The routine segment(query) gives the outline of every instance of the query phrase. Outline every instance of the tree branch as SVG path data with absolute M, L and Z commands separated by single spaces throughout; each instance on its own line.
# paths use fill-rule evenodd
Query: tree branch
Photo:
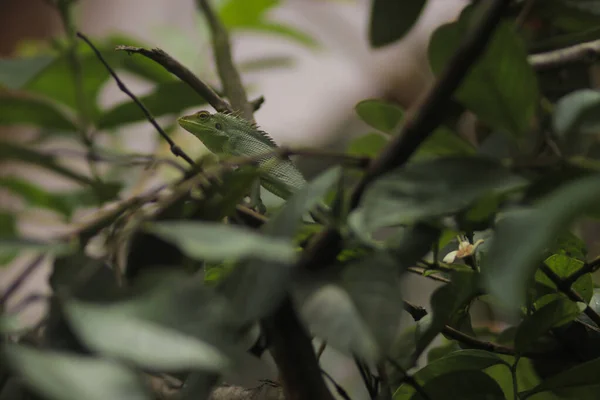
M 208 0 L 196 0 L 197 5 L 203 12 L 209 24 L 210 28 L 215 58 L 219 75 L 222 82 L 224 91 L 231 104 L 234 111 L 239 111 L 244 118 L 250 121 L 254 122 L 253 109 L 249 102 L 240 76 L 233 62 L 230 42 L 228 33 L 222 23 L 217 17 L 212 8 L 209 4 Z
M 571 63 L 582 62 L 580 61 L 592 63 L 600 58 L 600 40 L 595 40 L 593 41 L 587 42 L 556 50 L 544 53 L 535 54 L 528 57 L 529 62 L 536 70 L 540 71 L 550 69 L 558 68 Z
M 580 278 L 585 275 L 589 273 L 593 273 L 600 269 L 600 257 L 588 263 L 585 263 L 581 268 L 573 273 L 563 280 L 565 284 L 571 286 Z

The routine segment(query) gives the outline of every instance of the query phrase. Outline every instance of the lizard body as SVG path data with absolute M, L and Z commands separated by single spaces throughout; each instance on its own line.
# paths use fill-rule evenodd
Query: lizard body
M 231 114 L 217 113 L 212 114 L 206 111 L 201 111 L 178 119 L 179 125 L 195 136 L 213 153 L 217 155 L 251 157 L 267 153 L 278 147 L 270 136 L 253 124 L 244 119 Z M 305 185 L 306 181 L 302 174 L 291 160 L 285 159 L 272 155 L 259 160 L 259 175 L 260 183 L 265 189 L 281 198 L 286 199 L 293 193 Z

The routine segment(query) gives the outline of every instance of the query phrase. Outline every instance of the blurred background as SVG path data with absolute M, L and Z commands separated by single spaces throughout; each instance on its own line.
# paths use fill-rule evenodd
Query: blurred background
M 242 74 L 252 98 L 263 95 L 266 101 L 256 114 L 257 123 L 280 144 L 336 148 L 343 150 L 351 137 L 365 133 L 370 129 L 355 117 L 355 103 L 367 98 L 387 99 L 408 108 L 432 81 L 426 54 L 429 37 L 436 27 L 457 17 L 467 0 L 429 0 L 418 22 L 402 40 L 377 50 L 370 49 L 367 38 L 371 2 L 366 0 L 287 0 L 268 11 L 267 21 L 293 28 L 288 34 L 281 35 L 240 29 L 232 32 L 234 59 L 242 68 Z M 128 39 L 163 49 L 208 81 L 217 84 L 207 27 L 192 0 L 79 0 L 75 8 L 74 22 L 77 28 L 96 40 L 121 34 L 121 44 L 129 44 Z M 5 58 L 37 50 L 50 39 L 64 34 L 64 28 L 56 10 L 46 0 L 0 0 L 0 57 Z M 19 199 L 0 187 L 0 207 L 18 215 L 17 228 L 27 237 L 48 238 L 64 232 L 95 210 L 92 206 L 77 209 L 71 221 L 67 223 L 53 212 L 29 207 Z M 141 120 L 119 126 L 109 138 L 98 137 L 101 143 L 125 151 L 172 157 L 166 145 L 147 122 Z M 49 190 L 69 190 L 73 184 L 58 176 L 15 161 L 1 160 L 0 176 L 18 176 L 37 183 Z M 345 389 L 359 398 L 363 390 L 353 363 L 340 363 L 341 357 L 327 349 L 323 364 Z M 39 147 L 62 154 L 60 160 L 80 170 L 90 172 L 80 143 L 58 136 L 42 142 Z M 138 193 L 171 176 L 173 171 L 138 169 L 124 170 L 126 185 L 122 196 Z M 406 298 L 426 306 L 434 284 L 406 277 Z M 16 303 L 29 294 L 47 292 L 48 267 L 38 269 L 35 279 L 28 282 L 12 300 Z M 109 108 L 129 100 L 110 79 L 102 86 L 98 99 L 102 107 Z M 197 140 L 183 130 L 174 127 L 169 133 L 193 158 L 205 151 Z M 37 130 L 24 126 L 0 127 L 1 138 L 24 143 L 35 137 Z M 119 75 L 138 96 L 152 94 L 155 84 L 123 71 Z M 30 258 L 19 258 L 0 270 L 0 291 L 29 262 Z M 41 303 L 26 309 L 24 317 L 28 323 L 34 323 L 45 310 Z M 303 163 L 302 168 L 310 175 L 320 166 Z M 163 124 L 173 124 L 173 115 L 157 119 Z

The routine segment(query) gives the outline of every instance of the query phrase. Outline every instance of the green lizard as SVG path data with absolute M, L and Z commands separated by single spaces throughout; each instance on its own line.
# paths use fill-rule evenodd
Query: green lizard
M 217 155 L 254 157 L 267 153 L 278 147 L 270 136 L 253 124 L 244 119 L 231 114 L 217 113 L 212 114 L 206 111 L 201 111 L 178 119 L 179 125 L 202 141 L 209 150 Z M 279 158 L 275 155 L 262 158 L 258 163 L 260 183 L 265 189 L 279 197 L 286 199 L 294 192 L 306 185 L 306 181 L 302 174 L 291 160 Z

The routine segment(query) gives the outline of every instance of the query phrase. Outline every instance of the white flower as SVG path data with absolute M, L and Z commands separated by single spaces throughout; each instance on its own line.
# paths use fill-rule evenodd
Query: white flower
M 447 254 L 443 259 L 443 263 L 452 264 L 457 258 L 460 259 L 470 256 L 474 254 L 478 246 L 484 242 L 483 238 L 478 240 L 472 245 L 465 236 L 458 236 L 457 238 L 459 242 L 458 250 L 452 251 Z

